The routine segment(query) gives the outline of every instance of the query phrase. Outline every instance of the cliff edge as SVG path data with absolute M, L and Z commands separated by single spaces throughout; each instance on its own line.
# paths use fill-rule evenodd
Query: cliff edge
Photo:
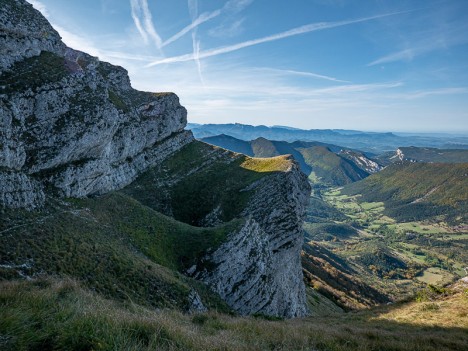
M 149 93 L 137 91 L 132 88 L 127 73 L 123 68 L 111 65 L 86 54 L 67 47 L 62 43 L 58 34 L 41 14 L 25 1 L 13 0 L 2 0 L 0 17 L 0 204 L 10 207 L 24 207 L 31 208 L 43 205 L 45 198 L 44 187 L 52 187 L 61 195 L 69 197 L 82 197 L 92 194 L 102 194 L 128 185 L 138 174 L 166 157 L 193 139 L 191 133 L 183 130 L 186 124 L 186 109 L 179 104 L 178 96 L 171 93 Z
M 310 190 L 307 180 L 293 159 L 287 156 L 265 159 L 255 159 L 196 141 L 190 131 L 185 131 L 187 113 L 175 94 L 141 92 L 132 88 L 126 71 L 82 52 L 65 47 L 58 34 L 41 14 L 24 0 L 2 0 L 0 11 L 0 206 L 0 253 L 2 269 L 32 278 L 43 273 L 76 277 L 113 298 L 125 296 L 157 306 L 175 306 L 181 301 L 197 301 L 196 306 L 203 306 L 203 299 L 198 294 L 193 279 L 202 281 L 240 314 L 258 313 L 286 317 L 304 316 L 307 312 L 300 260 L 302 240 L 302 221 Z M 154 264 L 177 270 L 191 278 L 155 273 Z M 91 272 L 90 267 L 104 262 L 110 267 Z M 107 240 L 115 246 L 110 253 L 101 246 Z M 90 242 L 79 250 L 73 251 L 84 238 Z M 177 298 L 172 296 L 173 286 L 179 286 Z M 143 259 L 149 271 L 141 271 Z

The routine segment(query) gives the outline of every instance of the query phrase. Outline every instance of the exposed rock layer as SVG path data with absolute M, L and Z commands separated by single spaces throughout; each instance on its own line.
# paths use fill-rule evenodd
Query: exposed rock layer
M 264 178 L 248 187 L 255 192 L 243 214 L 248 218 L 240 231 L 232 234 L 227 242 L 204 258 L 209 264 L 210 269 L 195 270 L 194 276 L 204 281 L 232 307 L 241 314 L 257 313 L 287 317 L 303 316 L 307 314 L 304 285 L 302 279 L 300 253 L 303 241 L 302 223 L 310 189 L 305 177 L 295 162 L 286 173 L 278 173 Z
M 123 68 L 110 65 L 86 54 L 66 47 L 60 40 L 59 36 L 43 16 L 24 1 L 4 0 L 0 11 L 0 176 L 2 180 L 0 187 L 0 204 L 10 207 L 38 207 L 44 202 L 43 187 L 50 184 L 63 196 L 81 197 L 91 194 L 100 194 L 128 185 L 141 172 L 160 161 L 193 139 L 191 133 L 183 130 L 186 124 L 186 109 L 180 105 L 176 95 L 169 93 L 156 94 L 141 92 L 132 89 L 127 73 Z

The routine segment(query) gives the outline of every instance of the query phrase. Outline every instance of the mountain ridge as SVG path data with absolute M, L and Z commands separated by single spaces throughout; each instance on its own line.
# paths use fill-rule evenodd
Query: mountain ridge
M 314 141 L 298 141 L 290 142 L 271 140 L 262 137 L 249 141 L 241 140 L 225 134 L 203 138 L 199 140 L 237 152 L 241 152 L 254 157 L 271 157 L 290 154 L 299 164 L 303 173 L 307 175 L 312 183 L 328 184 L 341 186 L 364 178 L 378 171 L 383 167 L 375 161 L 369 158 L 366 154 L 356 150 L 348 149 L 336 145 Z
M 381 153 L 387 151 L 391 151 L 403 146 L 416 146 L 427 147 L 468 149 L 468 136 L 453 136 L 436 137 L 425 135 L 410 136 L 402 135 L 402 136 L 389 132 L 378 132 L 346 131 L 335 129 L 312 129 L 308 130 L 277 127 L 257 126 L 247 125 L 238 123 L 226 124 L 189 124 L 188 127 L 194 134 L 195 138 L 203 138 L 223 134 L 229 135 L 242 140 L 251 140 L 262 137 L 272 140 L 281 140 L 289 142 L 293 142 L 298 140 L 323 142 L 373 153 Z
M 187 113 L 175 94 L 141 92 L 133 89 L 126 70 L 67 47 L 41 13 L 24 0 L 2 0 L 0 11 L 0 48 L 2 55 L 0 77 L 0 228 L 2 277 L 10 277 L 23 272 L 19 267 L 28 267 L 24 277 L 35 277 L 41 273 L 81 279 L 91 286 L 104 286 L 103 290 L 120 298 L 139 299 L 145 294 L 162 300 L 162 305 L 176 306 L 191 301 L 203 309 L 196 283 L 188 290 L 186 274 L 196 278 L 225 300 L 239 314 L 261 313 L 279 317 L 294 317 L 307 315 L 305 289 L 301 274 L 300 253 L 302 238 L 301 226 L 310 189 L 306 179 L 293 159 L 286 157 L 258 159 L 227 151 L 194 140 L 192 132 L 185 130 Z M 192 241 L 194 252 L 186 251 L 171 235 Z M 164 273 L 145 282 L 146 269 Z M 107 235 L 111 248 L 103 246 Z M 256 260 L 255 252 L 263 253 Z

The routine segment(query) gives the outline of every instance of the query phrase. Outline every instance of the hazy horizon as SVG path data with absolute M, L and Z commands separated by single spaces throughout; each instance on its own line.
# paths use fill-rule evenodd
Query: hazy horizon
M 357 128 L 347 129 L 349 128 L 310 128 L 306 129 L 288 125 L 277 125 L 243 123 L 238 122 L 234 121 L 233 122 L 217 123 L 203 123 L 193 122 L 189 120 L 188 121 L 189 124 L 196 124 L 200 125 L 207 124 L 239 124 L 248 125 L 256 127 L 260 126 L 264 126 L 272 128 L 284 128 L 288 129 L 309 130 L 340 130 L 361 132 L 376 133 L 393 133 L 397 134 L 418 135 L 446 135 L 464 137 L 468 137 L 468 131 L 423 131 L 413 130 L 415 131 L 407 130 L 369 130 Z

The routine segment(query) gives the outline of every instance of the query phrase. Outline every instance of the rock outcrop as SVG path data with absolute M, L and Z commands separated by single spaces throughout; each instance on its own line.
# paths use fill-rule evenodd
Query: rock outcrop
M 229 235 L 221 245 L 212 247 L 198 263 L 186 269 L 188 275 L 203 281 L 236 311 L 242 314 L 257 313 L 285 317 L 303 316 L 307 313 L 300 258 L 303 241 L 302 224 L 310 193 L 310 187 L 306 176 L 291 156 L 283 156 L 267 159 L 254 159 L 213 146 L 196 141 L 185 147 L 165 162 L 154 168 L 122 191 L 160 212 L 196 226 L 214 226 L 239 218 L 243 219 L 241 226 Z
M 304 316 L 307 312 L 300 260 L 302 240 L 302 221 L 310 190 L 306 177 L 292 158 L 284 157 L 259 161 L 195 141 L 190 131 L 185 131 L 186 111 L 175 94 L 139 92 L 132 88 L 126 71 L 81 52 L 68 48 L 61 42 L 60 37 L 43 16 L 24 0 L 1 0 L 0 15 L 0 207 L 32 209 L 43 206 L 48 197 L 82 197 L 101 194 L 126 187 L 124 191 L 138 201 L 178 220 L 197 226 L 216 226 L 227 222 L 240 223 L 239 229 L 229 234 L 222 243 L 214 245 L 199 262 L 186 273 L 204 282 L 217 293 L 235 310 L 242 314 L 259 313 L 284 317 Z M 197 291 L 190 292 L 191 310 L 205 310 Z M 152 171 L 155 177 L 141 186 L 139 180 Z
M 186 109 L 179 104 L 178 97 L 171 93 L 156 94 L 136 91 L 131 86 L 127 73 L 123 68 L 110 65 L 86 54 L 66 47 L 61 41 L 58 34 L 41 14 L 25 1 L 15 0 L 3 0 L 0 15 L 0 177 L 0 206 L 33 208 L 42 205 L 44 200 L 44 186 L 51 186 L 64 196 L 81 197 L 92 194 L 100 194 L 123 187 L 135 179 L 138 174 L 166 157 L 193 139 L 191 133 L 183 130 L 186 124 Z
M 308 182 L 296 163 L 292 163 L 288 172 L 270 175 L 251 185 L 248 190 L 253 190 L 254 194 L 243 212 L 246 220 L 240 231 L 232 234 L 226 242 L 213 252 L 204 257 L 201 267 L 210 267 L 209 269 L 192 267 L 191 274 L 205 282 L 215 291 L 233 308 L 241 314 L 255 313 L 285 317 L 297 317 L 307 315 L 305 289 L 302 278 L 300 254 L 303 241 L 302 224 L 310 190 Z

